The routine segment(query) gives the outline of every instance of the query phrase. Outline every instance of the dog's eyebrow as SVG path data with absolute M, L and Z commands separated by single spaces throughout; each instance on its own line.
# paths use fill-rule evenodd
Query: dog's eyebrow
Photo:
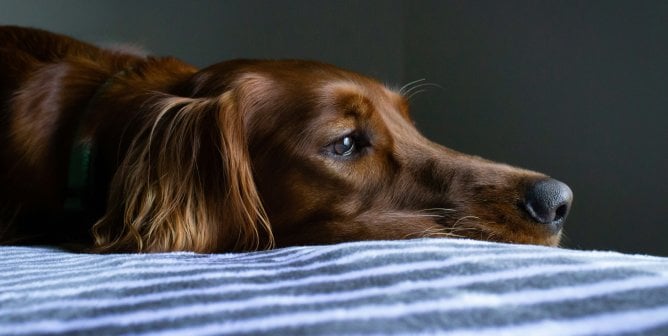
M 345 90 L 349 91 L 360 92 L 360 86 L 354 82 L 349 80 L 340 80 L 336 81 L 329 81 L 325 83 L 322 87 L 323 91 L 327 93 L 334 91 L 341 90 Z
M 328 83 L 322 86 L 321 93 L 325 100 L 330 100 L 334 99 L 336 101 L 330 101 L 330 103 L 335 103 L 343 97 L 366 97 L 367 95 L 365 91 L 365 88 L 354 82 L 350 81 L 335 81 L 337 82 Z
M 371 88 L 371 86 L 353 81 L 349 81 L 341 80 L 342 81 L 331 82 L 322 86 L 322 93 L 330 97 L 338 95 L 345 95 L 343 94 L 355 95 L 369 99 L 372 97 L 385 97 L 387 98 L 398 106 L 402 106 L 401 109 L 405 111 L 408 105 L 407 99 L 398 92 L 383 85 L 379 84 Z

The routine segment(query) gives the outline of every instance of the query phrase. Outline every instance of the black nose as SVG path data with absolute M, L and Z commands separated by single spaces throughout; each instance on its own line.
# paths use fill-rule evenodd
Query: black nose
M 548 225 L 550 229 L 556 231 L 560 230 L 569 212 L 573 198 L 573 194 L 571 190 L 566 184 L 554 179 L 547 179 L 536 182 L 530 186 L 525 195 L 524 206 L 531 218 L 537 223 Z

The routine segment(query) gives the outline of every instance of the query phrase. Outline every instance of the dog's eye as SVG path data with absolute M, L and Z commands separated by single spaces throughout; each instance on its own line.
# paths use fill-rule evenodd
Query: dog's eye
M 363 133 L 353 132 L 335 140 L 335 141 L 324 147 L 324 153 L 328 155 L 332 155 L 336 157 L 346 158 L 353 158 L 365 153 L 367 148 L 372 147 L 369 138 Z
M 346 136 L 333 144 L 333 150 L 336 155 L 345 156 L 349 156 L 354 152 L 356 148 L 356 144 L 355 139 L 351 136 Z

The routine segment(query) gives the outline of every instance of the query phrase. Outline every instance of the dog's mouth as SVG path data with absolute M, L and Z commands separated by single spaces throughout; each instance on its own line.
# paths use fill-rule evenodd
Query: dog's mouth
M 489 219 L 481 215 L 468 214 L 454 209 L 439 208 L 428 210 L 440 228 L 431 230 L 424 236 L 433 237 L 465 238 L 471 239 L 505 243 L 528 244 L 552 246 L 559 246 L 567 213 L 567 209 L 558 210 L 563 213 L 556 219 L 546 224 L 537 224 L 526 216 L 509 216 L 501 215 L 493 219 Z

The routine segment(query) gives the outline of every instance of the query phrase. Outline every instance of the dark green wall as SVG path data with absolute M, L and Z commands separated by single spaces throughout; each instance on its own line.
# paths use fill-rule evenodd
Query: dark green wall
M 134 42 L 157 54 L 174 55 L 200 66 L 231 58 L 308 58 L 329 62 L 374 76 L 395 87 L 420 77 L 444 87 L 427 91 L 412 98 L 413 113 L 421 129 L 432 139 L 454 149 L 545 172 L 570 184 L 575 192 L 575 204 L 567 228 L 567 247 L 605 249 L 668 255 L 668 200 L 668 149 L 668 2 L 664 1 L 404 1 L 172 1 L 4 0 L 0 2 L 0 23 L 35 26 L 69 34 L 93 42 Z
M 0 24 L 15 24 L 39 27 L 64 33 L 92 42 L 102 43 L 115 42 L 132 42 L 144 47 L 154 54 L 177 56 L 200 67 L 231 58 L 300 58 L 321 60 L 366 73 L 393 82 L 401 82 L 404 50 L 397 36 L 403 36 L 403 19 L 400 0 L 351 1 L 267 1 L 237 0 L 229 1 L 207 0 L 186 1 L 164 0 L 115 0 L 111 1 L 89 0 L 0 0 Z
M 606 1 L 447 1 L 407 2 L 405 80 L 425 77 L 443 86 L 444 90 L 432 90 L 414 98 L 414 112 L 423 130 L 429 137 L 456 149 L 545 172 L 570 184 L 575 194 L 575 202 L 567 227 L 567 247 L 607 249 L 668 255 L 668 44 L 668 1 Z

